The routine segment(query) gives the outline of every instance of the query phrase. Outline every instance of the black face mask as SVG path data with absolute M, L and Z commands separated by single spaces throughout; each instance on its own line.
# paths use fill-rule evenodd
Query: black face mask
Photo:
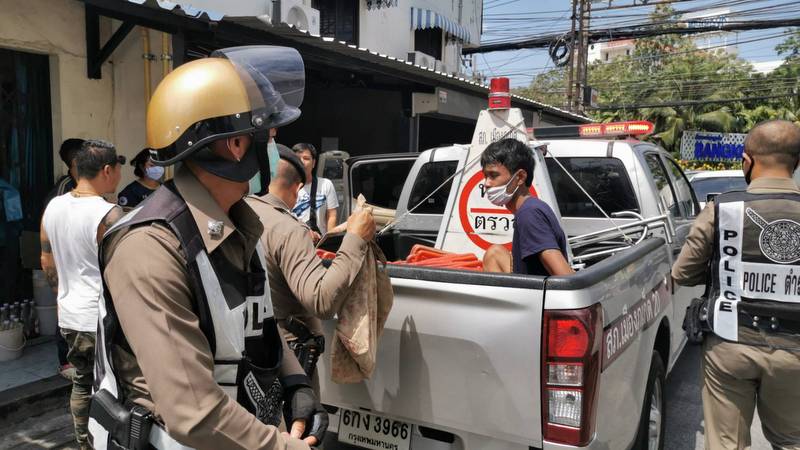
M 204 170 L 216 176 L 230 181 L 243 183 L 248 181 L 258 173 L 259 169 L 259 162 L 256 147 L 256 141 L 253 140 L 245 154 L 239 162 L 224 158 L 216 154 L 208 146 L 194 153 L 189 159 L 198 166 Z
M 749 169 L 745 173 L 744 171 L 744 176 L 745 180 L 748 185 L 750 184 L 751 180 L 752 171 L 754 166 L 754 162 L 751 158 L 751 164 Z M 742 161 L 742 165 L 744 169 L 744 163 L 745 161 L 743 157 Z

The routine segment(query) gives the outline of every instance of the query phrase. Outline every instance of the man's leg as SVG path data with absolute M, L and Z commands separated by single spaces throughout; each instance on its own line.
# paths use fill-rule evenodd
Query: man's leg
M 61 332 L 61 328 L 57 326 L 56 335 L 57 356 L 59 362 L 58 369 L 58 373 L 65 378 L 71 381 L 74 377 L 75 373 L 74 367 L 68 362 L 67 357 L 69 347 Z
M 484 272 L 488 272 L 511 273 L 513 269 L 512 264 L 512 254 L 503 245 L 493 245 L 486 250 L 483 259 Z
M 69 346 L 67 359 L 76 369 L 70 401 L 70 406 L 73 417 L 76 439 L 82 450 L 92 448 L 88 432 L 89 411 L 93 381 L 95 338 L 95 333 L 85 332 L 79 332 L 71 330 L 61 330 Z
M 756 400 L 756 392 L 760 369 L 752 360 L 748 353 L 751 347 L 741 344 L 726 342 L 712 334 L 705 340 L 703 350 L 703 369 L 704 381 L 702 392 L 705 432 L 705 448 L 712 450 L 733 449 L 738 450 L 750 448 L 751 442 L 750 431 Z
M 779 350 L 771 350 L 767 348 L 754 348 L 754 352 L 762 354 L 761 363 L 763 370 L 758 395 L 758 414 L 761 419 L 763 432 L 768 441 L 776 448 L 796 450 L 800 449 L 800 389 L 798 389 L 798 380 L 800 380 L 800 354 Z

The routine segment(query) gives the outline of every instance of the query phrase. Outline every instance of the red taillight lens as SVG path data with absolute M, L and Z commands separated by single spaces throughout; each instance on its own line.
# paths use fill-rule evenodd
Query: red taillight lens
M 542 407 L 543 435 L 545 440 L 571 445 L 582 446 L 589 443 L 594 432 L 595 410 L 600 364 L 600 347 L 602 336 L 602 310 L 599 304 L 588 308 L 573 310 L 546 310 L 544 314 L 544 341 L 542 345 Z
M 548 325 L 548 354 L 557 356 L 563 358 L 580 358 L 588 351 L 590 341 L 589 332 L 580 320 L 571 318 L 553 318 Z

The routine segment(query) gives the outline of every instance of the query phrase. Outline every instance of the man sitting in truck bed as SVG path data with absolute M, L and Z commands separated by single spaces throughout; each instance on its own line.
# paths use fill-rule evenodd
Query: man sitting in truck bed
M 574 273 L 567 260 L 566 236 L 555 214 L 545 202 L 531 195 L 529 189 L 532 183 L 535 162 L 529 146 L 515 139 L 504 139 L 491 144 L 486 148 L 481 157 L 481 163 L 485 181 L 487 199 L 496 206 L 505 207 L 514 214 L 515 221 L 511 252 L 501 245 L 495 245 L 487 249 L 483 259 L 484 271 L 537 275 L 568 275 Z

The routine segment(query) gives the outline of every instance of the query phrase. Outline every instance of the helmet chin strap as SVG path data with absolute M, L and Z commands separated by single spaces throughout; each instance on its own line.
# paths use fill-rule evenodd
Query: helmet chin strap
M 257 153 L 255 140 L 250 146 L 240 161 L 235 161 L 224 158 L 218 155 L 214 152 L 209 147 L 205 147 L 192 154 L 188 159 L 202 169 L 214 175 L 229 181 L 244 183 L 249 181 L 259 170 L 259 159 Z

